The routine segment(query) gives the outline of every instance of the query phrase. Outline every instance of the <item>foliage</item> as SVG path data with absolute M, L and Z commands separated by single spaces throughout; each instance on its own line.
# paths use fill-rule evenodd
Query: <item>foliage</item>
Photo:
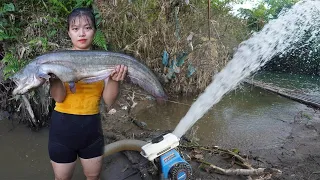
M 282 10 L 285 10 L 289 8 L 293 5 L 299 1 L 297 0 L 264 0 L 258 4 L 258 6 L 252 9 L 247 9 L 241 8 L 239 9 L 239 13 L 240 17 L 244 18 L 248 21 L 247 22 L 249 28 L 255 31 L 258 31 L 262 29 L 264 25 L 270 21 L 271 19 L 275 19 Z
M 267 13 L 271 16 L 270 17 L 269 19 L 273 19 L 277 18 L 277 15 L 283 10 L 288 9 L 300 0 L 265 0 L 265 1 L 269 8 Z
M 7 39 L 12 39 L 16 38 L 16 36 L 20 29 L 16 27 L 16 23 L 14 15 L 10 13 L 15 12 L 15 8 L 13 4 L 11 3 L 4 3 L 2 7 L 0 7 L 0 41 L 9 40 Z
M 110 50 L 115 51 L 120 51 L 131 55 L 143 62 L 156 73 L 167 91 L 171 93 L 197 93 L 203 90 L 211 81 L 213 75 L 221 70 L 229 59 L 234 47 L 247 36 L 245 24 L 237 18 L 224 11 L 218 12 L 217 6 L 212 4 L 210 13 L 211 15 L 208 20 L 208 1 L 190 1 L 189 5 L 180 0 L 172 1 L 151 1 L 137 0 L 130 4 L 126 1 L 119 1 L 116 6 L 110 3 L 103 1 L 98 1 L 97 6 L 102 16 L 101 29 L 106 35 Z M 168 52 L 168 64 L 162 64 L 162 56 L 164 52 Z M 188 36 L 194 36 L 189 44 L 187 39 Z M 226 8 L 228 8 L 227 4 L 223 4 Z M 210 40 L 208 35 L 210 31 Z
M 93 1 L 81 0 L 64 1 L 58 0 L 41 1 L 31 0 L 21 0 L 13 2 L 9 1 L 1 3 L 0 12 L 0 48 L 4 56 L 0 63 L 1 71 L 0 80 L 4 76 L 4 82 L 1 82 L 2 85 L 8 85 L 6 94 L 10 94 L 12 84 L 8 78 L 25 66 L 27 63 L 35 57 L 46 52 L 55 50 L 64 49 L 71 47 L 71 42 L 67 37 L 66 18 L 68 14 L 73 8 L 83 6 L 92 6 Z M 48 90 L 46 85 L 27 95 L 27 97 L 31 102 L 37 119 L 44 119 L 48 115 L 52 100 L 47 96 Z M 100 29 L 94 38 L 94 44 L 98 48 L 107 49 L 105 38 Z M 16 109 L 20 104 L 20 102 L 12 100 L 6 100 L 0 99 L 3 102 L 8 102 L 7 105 L 11 104 L 11 109 Z M 24 117 L 29 117 L 25 109 L 18 112 Z M 101 21 L 99 17 L 99 12 L 94 7 L 94 13 L 98 20 L 98 22 Z M 39 126 L 43 125 L 44 121 L 39 121 Z M 12 99 L 9 95 L 7 98 Z
M 65 39 L 66 34 L 65 20 L 67 16 L 73 8 L 86 6 L 84 7 L 92 6 L 93 0 L 88 1 L 84 0 L 75 0 L 71 1 L 67 0 L 63 1 L 59 0 L 49 0 L 48 4 L 44 1 L 22 1 L 24 0 L 14 3 L 4 3 L 0 10 L 0 34 L 0 39 L 4 44 L 5 57 L 3 61 L 6 65 L 3 71 L 5 79 L 6 79 L 23 67 L 29 60 L 42 53 L 58 49 L 63 49 L 71 46 L 70 42 Z M 105 37 L 104 36 L 99 28 L 94 39 L 94 44 L 100 48 L 107 49 Z M 97 19 L 100 20 L 98 11 L 94 8 L 94 12 Z M 37 12 L 36 14 L 32 12 Z M 60 41 L 65 40 L 64 42 Z
M 18 70 L 25 65 L 25 61 L 22 61 L 15 57 L 14 56 L 14 55 L 10 53 L 6 53 L 3 59 L 2 58 L 2 62 L 6 64 L 6 68 L 4 68 L 3 73 L 5 78 L 7 78 L 14 74 L 16 69 L 17 70 Z

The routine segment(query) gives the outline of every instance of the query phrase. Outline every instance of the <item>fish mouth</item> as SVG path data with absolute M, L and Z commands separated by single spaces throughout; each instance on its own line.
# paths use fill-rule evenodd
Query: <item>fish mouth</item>
M 12 92 L 13 97 L 14 95 L 21 94 L 18 92 L 22 89 L 21 88 L 17 88 L 19 87 L 15 88 Z
M 20 86 L 18 82 L 14 82 L 16 86 L 14 88 L 12 92 L 12 95 L 14 95 L 20 94 L 19 91 L 20 93 L 23 88 L 24 87 Z
M 12 92 L 13 97 L 15 95 L 20 95 L 25 94 L 30 87 L 30 85 L 25 86 L 21 85 L 19 86 L 18 84 L 17 86 Z
M 9 78 L 14 84 L 15 85 L 13 91 L 12 90 L 12 95 L 22 94 L 21 93 L 22 89 L 23 91 L 24 86 L 23 84 L 25 83 L 21 82 L 21 78 L 20 80 L 17 76 L 14 76 Z
M 21 95 L 26 93 L 30 90 L 40 86 L 44 83 L 45 83 L 45 79 L 39 79 L 35 78 L 37 79 L 32 79 L 32 81 L 31 82 L 29 78 L 29 81 L 23 82 L 25 81 L 20 81 L 16 79 L 17 80 L 12 80 L 15 82 L 16 86 L 16 89 L 15 87 L 12 93 L 14 95 L 19 95 L 17 94 Z

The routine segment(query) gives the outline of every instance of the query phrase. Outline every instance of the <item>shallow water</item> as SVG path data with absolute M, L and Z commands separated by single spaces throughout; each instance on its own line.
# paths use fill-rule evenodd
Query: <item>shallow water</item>
M 283 73 L 279 72 L 265 72 L 261 71 L 254 76 L 254 79 L 262 81 L 265 83 L 271 83 L 279 87 L 294 90 L 302 91 L 302 92 L 307 94 L 316 96 L 320 96 L 320 76 L 313 75 L 315 76 L 300 74 Z
M 216 145 L 228 148 L 238 148 L 242 150 L 259 149 L 275 147 L 281 145 L 284 139 L 290 134 L 291 130 L 289 123 L 294 122 L 294 117 L 298 112 L 308 108 L 304 105 L 296 102 L 260 89 L 247 86 L 227 94 L 219 103 L 214 106 L 188 131 L 194 134 L 195 139 L 201 144 Z M 139 120 L 147 123 L 148 127 L 152 129 L 160 129 L 165 130 L 169 129 L 173 130 L 190 107 L 185 105 L 181 105 L 174 103 L 168 103 L 165 105 L 159 105 L 155 104 L 140 112 L 136 117 Z M 181 98 L 176 100 L 181 103 L 192 104 L 195 99 L 187 98 Z
M 49 132 L 47 128 L 44 128 L 38 132 L 33 132 L 29 129 L 23 124 L 17 124 L 17 122 L 14 122 L 14 126 L 10 120 L 0 120 L 0 142 L 1 146 L 0 151 L 0 159 L 2 163 L 0 165 L 0 180 L 37 180 L 54 179 L 54 176 L 50 162 L 47 149 L 48 137 Z M 78 163 L 75 170 L 74 179 L 85 179 L 82 172 L 81 165 Z

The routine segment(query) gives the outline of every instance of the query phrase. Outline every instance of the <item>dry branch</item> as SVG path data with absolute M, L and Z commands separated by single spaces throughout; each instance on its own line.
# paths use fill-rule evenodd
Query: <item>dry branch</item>
M 189 148 L 198 148 L 198 149 L 207 151 L 212 152 L 220 152 L 228 154 L 233 157 L 237 159 L 237 160 L 241 162 L 237 164 L 247 168 L 248 169 L 252 169 L 251 165 L 242 157 L 239 155 L 229 150 L 223 149 L 216 146 L 212 147 L 206 147 L 198 145 L 185 146 L 181 145 L 180 147 Z M 243 164 L 240 164 L 241 163 Z
M 215 165 L 211 164 L 211 163 L 200 160 L 196 160 L 199 162 L 206 165 L 211 167 L 211 168 L 219 173 L 226 175 L 241 175 L 248 176 L 257 175 L 274 174 L 281 174 L 282 172 L 282 171 L 272 168 L 261 168 L 253 169 L 255 168 L 249 169 L 224 169 Z

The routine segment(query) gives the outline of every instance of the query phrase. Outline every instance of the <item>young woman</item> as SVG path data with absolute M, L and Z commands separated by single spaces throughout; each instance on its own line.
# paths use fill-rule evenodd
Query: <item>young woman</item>
M 100 121 L 99 106 L 100 99 L 103 98 L 104 102 L 109 106 L 113 104 L 117 97 L 119 90 L 119 81 L 123 80 L 127 70 L 126 66 L 121 65 L 116 67 L 109 79 L 89 84 L 79 82 L 75 83 L 75 93 L 71 90 L 69 85 L 60 81 L 58 78 L 50 78 L 50 93 L 52 97 L 57 103 L 52 114 L 48 145 L 49 153 L 56 180 L 68 180 L 72 178 L 77 158 L 79 157 L 83 168 L 84 173 L 88 180 L 94 180 L 99 179 L 102 163 L 102 159 L 104 143 L 103 134 Z M 68 18 L 68 34 L 71 39 L 73 45 L 72 50 L 90 50 L 92 47 L 92 43 L 96 30 L 95 19 L 91 10 L 86 8 L 79 8 L 72 11 Z

